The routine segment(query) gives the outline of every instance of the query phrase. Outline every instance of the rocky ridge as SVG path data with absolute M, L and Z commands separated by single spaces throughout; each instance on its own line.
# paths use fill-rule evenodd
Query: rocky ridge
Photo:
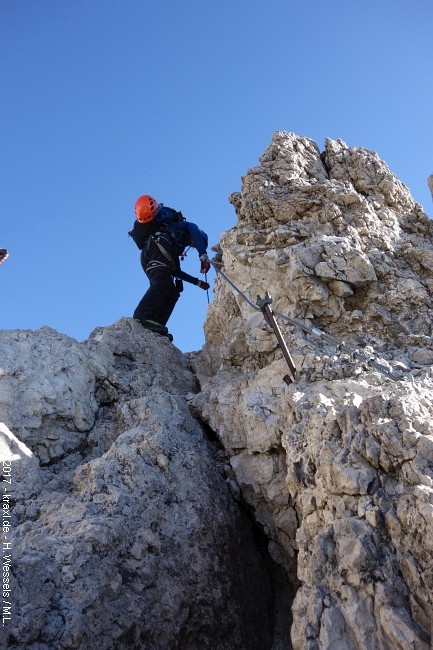
M 375 153 L 328 139 L 323 153 L 312 140 L 278 131 L 257 167 L 246 172 L 241 190 L 231 196 L 239 223 L 222 237 L 215 261 L 252 300 L 270 290 L 274 310 L 318 328 L 407 373 L 407 379 L 395 383 L 284 322 L 279 322 L 298 369 L 296 382 L 288 386 L 281 380 L 288 370 L 269 325 L 219 276 L 205 326 L 206 343 L 202 352 L 184 356 L 170 343 L 127 317 L 107 328 L 97 328 L 83 344 L 50 329 L 0 332 L 0 448 L 7 499 L 3 499 L 3 541 L 11 546 L 10 590 L 11 618 L 0 629 L 0 646 L 19 649 L 98 648 L 298 650 L 426 650 L 431 646 L 433 597 L 433 469 L 432 224 L 404 186 Z
M 272 638 L 272 598 L 269 571 L 254 539 L 251 522 L 234 502 L 220 470 L 219 449 L 209 440 L 203 427 L 190 415 L 188 403 L 198 386 L 184 356 L 166 340 L 145 330 L 133 319 L 122 319 L 110 327 L 96 329 L 87 341 L 81 344 L 49 328 L 0 333 L 0 406 L 1 412 L 0 449 L 9 499 L 3 498 L 3 538 L 12 554 L 10 590 L 11 616 L 0 629 L 0 648 L 36 649 L 217 648 L 268 648 Z M 247 609 L 243 604 L 252 592 L 256 595 Z
M 287 369 L 270 326 L 219 276 L 205 326 L 206 342 L 197 370 L 202 392 L 194 399 L 198 414 L 220 435 L 243 499 L 248 502 L 270 538 L 270 551 L 298 587 L 293 606 L 292 644 L 295 649 L 428 649 L 432 634 L 433 588 L 432 558 L 433 520 L 433 381 L 432 312 L 433 226 L 406 188 L 375 153 L 328 139 L 323 154 L 312 140 L 278 131 L 257 166 L 245 174 L 241 191 L 231 196 L 239 223 L 222 236 L 216 262 L 252 301 L 270 291 L 274 310 L 314 326 L 392 366 L 412 372 L 405 381 L 394 382 L 315 342 L 310 336 L 284 322 L 279 322 L 298 368 L 297 382 L 287 386 L 281 381 Z

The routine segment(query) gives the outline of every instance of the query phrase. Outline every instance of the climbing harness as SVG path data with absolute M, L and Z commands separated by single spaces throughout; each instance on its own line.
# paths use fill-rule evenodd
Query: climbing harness
M 355 349 L 343 342 L 314 326 L 309 326 L 299 321 L 278 312 L 274 312 L 270 306 L 272 299 L 267 291 L 264 298 L 257 297 L 257 301 L 255 305 L 235 284 L 222 270 L 219 264 L 211 260 L 212 265 L 216 271 L 242 298 L 250 307 L 256 311 L 262 311 L 265 318 L 272 328 L 276 336 L 278 342 L 291 373 L 292 377 L 286 376 L 282 379 L 288 384 L 296 380 L 296 368 L 275 317 L 280 318 L 297 328 L 314 337 L 319 339 L 321 343 L 327 344 L 334 348 L 337 355 L 345 354 L 350 356 L 354 361 L 358 361 L 384 375 L 393 381 L 398 381 L 409 377 L 413 383 L 414 379 L 410 372 L 401 371 L 384 365 L 374 356 L 369 356 L 358 349 Z
M 148 247 L 150 243 L 151 242 L 155 243 L 157 247 L 165 258 L 169 261 L 172 268 L 176 270 L 176 263 L 174 259 L 165 248 L 160 244 L 158 234 L 159 236 L 159 233 L 155 233 L 155 235 L 151 235 L 149 238 Z
M 164 262 L 159 260 L 151 260 L 147 265 L 145 269 L 146 274 L 147 274 L 151 271 L 157 268 L 161 268 L 168 269 L 171 271 L 171 266 Z

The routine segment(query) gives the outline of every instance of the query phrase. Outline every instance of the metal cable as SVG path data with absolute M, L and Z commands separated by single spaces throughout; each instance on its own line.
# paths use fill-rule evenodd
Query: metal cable
M 408 372 L 400 371 L 384 365 L 375 356 L 369 356 L 357 349 L 353 348 L 345 343 L 315 327 L 306 325 L 297 320 L 278 312 L 273 312 L 274 316 L 282 319 L 297 328 L 309 334 L 334 347 L 338 355 L 344 354 L 348 354 L 354 359 L 370 367 L 394 381 L 409 377 L 414 382 L 413 376 Z M 215 269 L 234 290 L 247 302 L 250 307 L 256 311 L 262 311 L 262 308 L 252 302 L 233 282 L 221 269 L 214 261 L 210 262 Z
M 247 296 L 235 285 L 232 281 L 218 266 L 215 262 L 211 261 L 212 266 L 214 267 L 217 273 L 221 275 L 230 286 L 248 303 L 250 307 L 256 311 L 262 311 L 260 307 L 251 302 Z

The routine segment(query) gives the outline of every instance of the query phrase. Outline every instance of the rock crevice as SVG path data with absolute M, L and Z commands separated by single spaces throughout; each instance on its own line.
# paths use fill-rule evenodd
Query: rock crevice
M 131 319 L 122 319 L 112 326 L 98 329 L 82 345 L 48 328 L 28 333 L 2 332 L 0 361 L 1 455 L 11 464 L 13 505 L 8 541 L 13 549 L 12 577 L 13 619 L 0 629 L 0 647 L 17 648 L 107 648 L 269 648 L 273 642 L 273 589 L 269 561 L 254 539 L 252 522 L 234 501 L 201 425 L 191 416 L 188 404 L 198 385 L 182 353 L 156 334 L 148 333 Z
M 125 317 L 109 327 L 97 328 L 83 344 L 46 327 L 37 331 L 0 331 L 0 454 L 11 477 L 10 496 L 2 505 L 14 559 L 11 568 L 13 619 L 0 628 L 0 646 L 24 650 L 161 648 L 229 650 L 428 650 L 432 642 L 433 581 L 433 313 L 432 309 L 433 225 L 405 187 L 374 152 L 327 139 L 323 153 L 313 140 L 278 131 L 256 167 L 245 173 L 241 190 L 230 197 L 239 221 L 222 236 L 216 255 L 225 273 L 253 300 L 270 290 L 275 311 L 325 331 L 333 337 L 412 374 L 396 383 L 285 321 L 279 323 L 298 370 L 296 383 L 284 384 L 287 367 L 270 326 L 219 276 L 205 325 L 206 343 L 202 352 L 183 355 L 168 341 Z
M 271 555 L 300 582 L 293 605 L 292 643 L 295 650 L 331 649 L 428 648 L 431 640 L 433 599 L 431 576 L 433 511 L 432 348 L 432 224 L 406 188 L 375 153 L 327 139 L 323 154 L 312 140 L 278 131 L 259 163 L 244 176 L 241 190 L 231 196 L 239 222 L 222 236 L 217 255 L 224 271 L 251 299 L 270 291 L 274 310 L 317 327 L 340 340 L 402 368 L 410 369 L 414 380 L 394 382 L 311 340 L 309 336 L 284 322 L 279 323 L 298 367 L 298 381 L 289 387 L 282 382 L 286 366 L 270 327 L 219 276 L 205 326 L 206 344 L 196 367 L 202 391 L 194 398 L 195 407 L 221 438 L 243 497 L 250 504 L 269 537 Z

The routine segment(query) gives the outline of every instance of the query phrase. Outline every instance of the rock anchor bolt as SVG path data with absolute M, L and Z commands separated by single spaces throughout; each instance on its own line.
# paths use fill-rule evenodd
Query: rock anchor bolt
M 265 319 L 272 328 L 276 336 L 279 346 L 288 365 L 292 376 L 286 375 L 283 378 L 286 384 L 290 385 L 290 383 L 294 382 L 296 378 L 296 368 L 290 352 L 284 339 L 271 307 L 272 298 L 267 291 L 264 298 L 257 297 L 256 303 L 263 312 Z

